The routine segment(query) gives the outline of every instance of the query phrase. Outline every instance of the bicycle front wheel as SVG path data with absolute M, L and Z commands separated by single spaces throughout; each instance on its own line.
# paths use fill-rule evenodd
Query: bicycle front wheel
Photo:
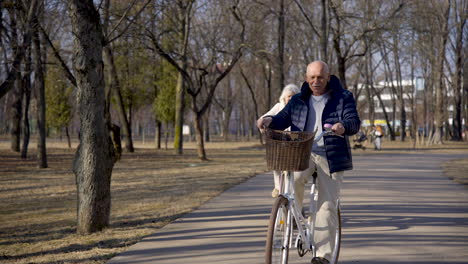
M 331 264 L 337 264 L 339 256 L 341 244 L 341 233 L 342 229 L 341 222 L 341 211 L 339 206 L 338 205 L 337 212 L 338 219 L 338 224 L 335 235 L 335 243 L 333 251 L 332 261 Z
M 274 203 L 270 217 L 266 245 L 266 249 L 265 264 L 287 264 L 288 260 L 289 249 L 289 245 L 291 240 L 292 226 L 292 219 L 290 219 L 288 227 L 288 217 L 291 218 L 291 213 L 288 208 L 288 201 L 284 196 L 279 196 Z

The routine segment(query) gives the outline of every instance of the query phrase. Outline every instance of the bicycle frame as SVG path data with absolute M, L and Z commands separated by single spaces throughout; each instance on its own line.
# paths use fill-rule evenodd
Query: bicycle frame
M 287 170 L 286 175 L 282 174 L 280 180 L 280 186 L 284 186 L 284 175 L 287 179 L 286 182 L 286 186 L 285 191 L 281 190 L 280 195 L 284 196 L 289 202 L 288 205 L 287 225 L 287 229 L 286 234 L 292 233 L 292 225 L 293 217 L 296 222 L 298 233 L 295 244 L 296 249 L 299 245 L 303 250 L 311 250 L 315 257 L 315 248 L 311 242 L 314 235 L 315 219 L 309 216 L 307 222 L 303 215 L 301 211 L 299 211 L 292 184 L 294 181 L 292 172 L 288 171 Z M 317 196 L 315 180 L 312 185 L 310 193 L 309 214 L 311 215 L 315 215 Z M 282 246 L 292 248 L 292 235 L 290 241 L 284 241 L 290 245 L 284 245 Z M 298 243 L 302 243 L 301 245 Z

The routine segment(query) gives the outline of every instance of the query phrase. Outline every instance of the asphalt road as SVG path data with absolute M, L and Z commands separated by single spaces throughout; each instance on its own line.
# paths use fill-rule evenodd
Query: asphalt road
M 420 263 L 431 264 L 441 263 L 456 264 L 468 263 L 468 188 L 453 182 L 443 175 L 440 166 L 442 162 L 457 158 L 468 157 L 468 154 L 380 154 L 354 157 L 355 170 L 346 172 L 342 194 L 343 237 L 339 264 L 357 263 L 364 264 L 416 264 Z M 203 264 L 210 263 L 236 264 L 243 263 L 248 264 L 263 263 L 264 255 L 264 243 L 269 214 L 273 200 L 270 196 L 273 183 L 271 174 L 262 174 L 228 190 L 205 204 L 197 210 L 171 223 L 112 259 L 107 263 Z M 310 257 L 299 258 L 293 250 L 293 263 L 310 263 Z

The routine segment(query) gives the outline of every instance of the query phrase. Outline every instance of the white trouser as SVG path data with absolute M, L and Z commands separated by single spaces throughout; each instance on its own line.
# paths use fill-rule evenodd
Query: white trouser
M 309 168 L 304 171 L 294 173 L 294 179 L 295 197 L 301 210 L 304 197 L 304 189 L 305 185 L 315 170 L 317 170 L 317 176 L 318 200 L 314 239 L 318 257 L 323 257 L 330 261 L 335 242 L 335 233 L 338 225 L 337 202 L 339 198 L 344 173 L 342 171 L 334 173 L 330 176 L 328 163 L 326 157 L 311 153 L 311 157 L 309 163 Z
M 374 142 L 375 144 L 375 148 L 378 150 L 382 149 L 381 148 L 381 139 L 382 141 L 381 137 L 376 137 Z

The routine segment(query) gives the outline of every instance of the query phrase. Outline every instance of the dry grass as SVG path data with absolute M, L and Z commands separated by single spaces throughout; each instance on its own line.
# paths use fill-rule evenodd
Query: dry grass
M 445 163 L 443 166 L 444 171 L 445 175 L 456 182 L 463 184 L 467 189 L 468 187 L 468 159 L 456 159 L 458 160 L 453 160 Z
M 76 201 L 76 190 L 74 176 L 70 169 L 75 149 L 68 150 L 63 142 L 48 140 L 48 153 L 49 169 L 36 169 L 34 142 L 31 143 L 30 158 L 22 161 L 18 154 L 8 150 L 8 143 L 0 140 L 0 200 L 0 263 L 103 263 L 132 244 L 178 217 L 194 209 L 226 189 L 241 182 L 258 173 L 265 171 L 264 149 L 258 147 L 258 142 L 217 142 L 207 144 L 208 162 L 200 162 L 197 158 L 193 143 L 186 143 L 184 155 L 176 155 L 170 150 L 154 150 L 150 144 L 136 143 L 136 153 L 124 153 L 122 160 L 115 165 L 112 177 L 112 211 L 110 228 L 98 233 L 86 236 L 75 235 Z M 446 145 L 421 149 L 418 151 L 468 152 L 468 143 L 454 144 L 450 142 Z M 382 152 L 409 152 L 408 143 L 392 143 L 384 142 Z M 449 168 L 467 167 L 468 161 L 453 161 Z M 355 150 L 356 155 L 377 154 L 372 148 L 365 150 Z
M 188 143 L 182 156 L 173 154 L 172 150 L 154 150 L 149 146 L 137 144 L 136 153 L 124 153 L 122 160 L 115 165 L 112 177 L 112 211 L 110 227 L 102 232 L 86 236 L 75 235 L 76 201 L 76 187 L 71 167 L 74 151 L 64 148 L 64 144 L 53 142 L 49 144 L 48 155 L 49 169 L 37 169 L 35 158 L 21 160 L 18 154 L 8 150 L 7 143 L 3 141 L 0 145 L 0 200 L 0 263 L 102 263 L 132 244 L 178 217 L 194 209 L 226 189 L 241 182 L 258 173 L 265 171 L 264 154 L 263 150 L 255 147 L 257 142 L 231 143 L 217 143 L 207 144 L 208 162 L 200 162 L 193 147 L 193 143 Z M 35 156 L 35 149 L 31 149 L 30 157 Z

